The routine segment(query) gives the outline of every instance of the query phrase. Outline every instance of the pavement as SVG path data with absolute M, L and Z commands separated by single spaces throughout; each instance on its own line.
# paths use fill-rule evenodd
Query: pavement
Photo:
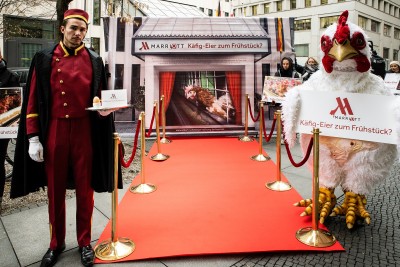
M 396 162 L 389 176 L 385 181 L 378 185 L 368 198 L 367 208 L 371 215 L 371 225 L 358 223 L 353 230 L 348 230 L 343 217 L 328 219 L 325 224 L 329 230 L 345 248 L 346 252 L 278 252 L 181 257 L 156 259 L 110 264 L 102 264 L 97 266 L 112 266 L 123 267 L 127 266 L 144 267 L 248 267 L 271 266 L 400 266 L 400 220 L 399 207 L 400 199 L 399 184 L 400 163 Z M 31 207 L 21 211 L 0 217 L 0 267 L 39 266 L 41 259 L 48 247 L 49 238 L 47 205 Z M 311 198 L 312 189 L 311 172 L 304 166 L 297 168 L 290 163 L 285 147 L 281 145 L 281 170 L 284 175 L 303 198 Z M 81 266 L 75 234 L 75 198 L 66 199 L 67 207 L 67 219 L 66 250 L 60 256 L 56 266 Z M 95 244 L 111 216 L 111 193 L 95 194 L 95 207 L 93 216 L 92 245 Z M 274 138 L 268 143 L 263 142 L 263 148 L 276 163 L 276 143 Z M 294 159 L 298 163 L 303 157 L 298 145 L 290 151 Z M 120 134 L 122 140 L 133 141 L 133 134 L 124 133 Z M 123 197 L 129 185 L 124 185 L 124 189 L 119 190 L 119 200 Z M 343 194 L 339 189 L 336 194 L 340 203 L 343 199 Z

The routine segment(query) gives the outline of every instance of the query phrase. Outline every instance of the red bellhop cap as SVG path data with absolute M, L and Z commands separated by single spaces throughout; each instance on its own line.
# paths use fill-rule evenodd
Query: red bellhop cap
M 71 18 L 81 19 L 82 20 L 86 22 L 87 25 L 88 23 L 89 16 L 88 13 L 86 11 L 79 9 L 68 9 L 64 14 L 64 20 Z

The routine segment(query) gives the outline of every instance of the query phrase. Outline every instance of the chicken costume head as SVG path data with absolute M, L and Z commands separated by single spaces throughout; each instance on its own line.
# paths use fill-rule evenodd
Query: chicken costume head
M 353 228 L 357 219 L 362 219 L 369 225 L 371 218 L 366 208 L 367 200 L 367 195 L 372 193 L 374 186 L 380 182 L 384 181 L 397 157 L 397 150 L 396 145 L 320 135 L 319 141 L 319 182 L 320 222 L 323 223 L 328 216 L 345 215 L 347 228 Z M 295 129 L 299 122 L 299 113 L 301 104 L 299 92 L 303 90 L 316 91 L 329 91 L 384 95 L 389 95 L 390 91 L 385 88 L 383 80 L 370 72 L 370 50 L 367 44 L 367 36 L 361 28 L 348 21 L 348 11 L 344 11 L 337 22 L 328 27 L 321 37 L 320 49 L 323 67 L 315 73 L 304 83 L 289 90 L 282 105 L 282 117 L 286 142 L 292 147 L 296 142 L 297 138 Z M 311 138 L 311 134 L 300 134 L 300 143 L 305 156 Z M 308 200 L 303 200 L 295 204 L 306 208 L 301 215 L 310 215 L 312 211 L 312 203 Z M 341 189 L 345 196 L 343 203 L 337 206 L 335 192 L 337 188 Z M 307 163 L 312 172 L 313 167 L 311 158 Z M 400 115 L 400 107 L 395 113 Z
M 321 39 L 321 49 L 323 53 L 322 63 L 326 72 L 331 73 L 333 69 L 345 71 L 352 71 L 356 70 L 359 72 L 365 72 L 369 71 L 371 65 L 369 60 L 370 54 L 369 46 L 367 45 L 366 36 L 364 32 L 361 28 L 354 24 L 347 22 L 348 16 L 348 11 L 344 11 L 337 21 L 339 22 L 328 27 Z

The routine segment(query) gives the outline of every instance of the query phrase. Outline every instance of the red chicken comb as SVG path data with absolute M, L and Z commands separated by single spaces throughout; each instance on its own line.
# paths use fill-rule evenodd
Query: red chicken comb
M 348 11 L 346 9 L 340 16 L 338 20 L 337 30 L 336 31 L 334 37 L 337 41 L 338 43 L 342 43 L 350 37 L 350 30 L 347 24 L 348 15 Z

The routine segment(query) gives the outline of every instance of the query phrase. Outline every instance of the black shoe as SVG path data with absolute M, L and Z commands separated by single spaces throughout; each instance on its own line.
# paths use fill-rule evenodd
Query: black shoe
M 90 244 L 89 246 L 81 247 L 79 249 L 80 254 L 81 252 L 81 262 L 84 266 L 89 267 L 93 265 L 94 261 L 94 251 Z
M 40 267 L 50 267 L 55 265 L 57 261 L 58 257 L 65 249 L 65 243 L 63 243 L 61 247 L 59 249 L 51 250 L 50 247 L 44 256 L 43 256 Z

